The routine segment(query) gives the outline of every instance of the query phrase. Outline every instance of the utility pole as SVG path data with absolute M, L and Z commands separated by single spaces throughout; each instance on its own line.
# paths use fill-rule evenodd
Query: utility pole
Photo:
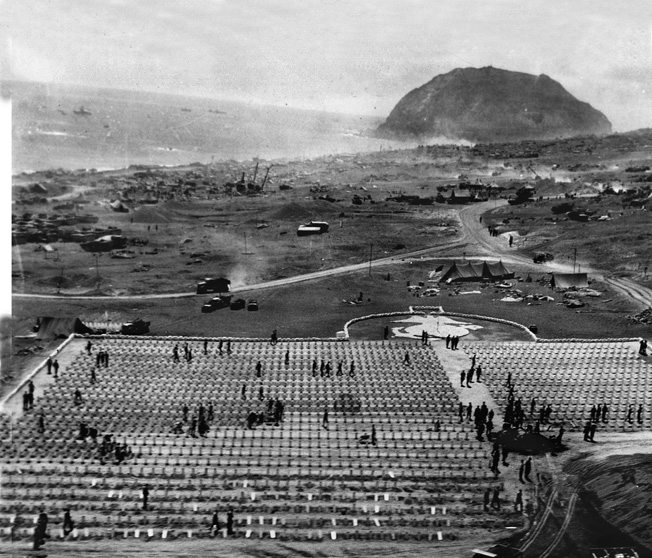
M 371 243 L 370 246 L 369 272 L 369 276 L 371 277 L 372 256 L 373 248 L 373 243 Z
M 576 263 L 577 249 L 575 246 L 574 250 L 573 263 L 573 273 L 575 273 L 576 267 Z
M 100 287 L 99 262 L 99 257 L 97 253 L 94 253 L 94 254 L 96 261 L 96 268 L 97 286 L 98 291 Z
M 61 285 L 63 277 L 63 273 L 64 269 L 62 265 L 61 269 L 61 273 L 59 277 L 57 289 L 57 293 L 59 294 L 60 293 Z

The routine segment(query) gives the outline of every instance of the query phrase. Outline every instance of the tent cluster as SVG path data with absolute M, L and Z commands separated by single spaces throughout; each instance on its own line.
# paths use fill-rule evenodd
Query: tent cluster
M 460 263 L 454 262 L 450 268 L 442 275 L 440 282 L 487 281 L 498 281 L 514 278 L 514 272 L 510 272 L 503 264 L 502 261 L 496 262 L 483 262 L 475 263 L 467 262 Z

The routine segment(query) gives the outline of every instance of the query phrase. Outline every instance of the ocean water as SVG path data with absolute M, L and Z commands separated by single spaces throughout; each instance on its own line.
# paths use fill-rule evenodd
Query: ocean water
M 372 137 L 372 133 L 382 119 L 366 116 L 357 116 L 198 98 L 118 90 L 97 89 L 37 83 L 13 82 L 2 86 L 12 97 L 13 138 L 13 173 L 59 168 L 68 169 L 100 169 L 123 168 L 133 164 L 154 165 L 178 165 L 196 162 L 207 163 L 211 161 L 263 159 L 306 159 L 328 154 L 365 152 L 412 147 L 417 143 L 396 142 Z

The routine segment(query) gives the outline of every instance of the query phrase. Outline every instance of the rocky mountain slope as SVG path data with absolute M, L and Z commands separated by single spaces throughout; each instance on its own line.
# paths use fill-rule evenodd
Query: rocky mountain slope
M 538 76 L 489 67 L 459 69 L 437 76 L 429 82 L 405 95 L 378 129 L 378 133 L 384 137 L 415 137 L 424 138 L 437 136 L 483 142 L 554 138 L 593 134 L 607 134 L 611 132 L 611 124 L 604 114 L 574 97 L 559 83 L 543 74 Z

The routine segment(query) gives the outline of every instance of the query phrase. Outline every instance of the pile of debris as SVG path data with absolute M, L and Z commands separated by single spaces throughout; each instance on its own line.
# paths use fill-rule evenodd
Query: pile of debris
M 649 308 L 635 315 L 627 317 L 627 320 L 632 323 L 636 323 L 652 325 L 652 308 Z

